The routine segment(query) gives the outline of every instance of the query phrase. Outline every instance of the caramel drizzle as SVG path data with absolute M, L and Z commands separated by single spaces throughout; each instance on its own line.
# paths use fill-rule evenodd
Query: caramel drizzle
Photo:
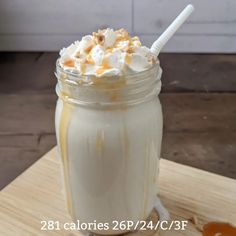
M 130 64 L 132 60 L 132 56 L 130 54 L 126 53 L 125 60 L 125 62 L 128 66 Z
M 96 149 L 97 153 L 102 154 L 102 153 L 104 150 L 105 146 L 104 135 L 104 131 L 98 130 L 97 129 L 96 142 Z
M 71 108 L 66 102 L 63 102 L 63 108 L 61 114 L 60 124 L 59 131 L 59 142 L 61 153 L 61 157 L 63 165 L 64 175 L 65 188 L 66 192 L 66 197 L 68 210 L 71 216 L 75 219 L 75 216 L 73 208 L 72 197 L 72 193 L 70 185 L 69 173 L 68 158 L 68 129 L 70 120 Z
M 84 63 L 80 63 L 80 73 L 83 74 L 86 72 L 86 64 Z
M 92 48 L 98 44 L 103 45 L 105 38 L 100 36 L 103 35 L 104 37 L 105 30 L 99 30 L 98 33 L 93 33 L 93 37 L 98 39 L 97 40 L 93 39 L 93 42 L 83 51 L 87 54 L 83 59 L 78 50 L 75 55 L 75 59 L 68 59 L 63 63 L 66 67 L 75 68 L 77 67 L 76 62 L 76 58 L 79 59 L 78 68 L 80 75 L 85 75 L 87 70 L 90 66 L 94 66 L 95 74 L 92 79 L 92 84 L 103 87 L 110 87 L 110 82 L 109 85 L 104 84 L 109 80 L 109 76 L 103 75 L 106 72 L 113 68 L 109 62 L 107 55 L 110 55 L 113 51 L 113 50 L 117 48 L 121 50 L 121 51 L 125 53 L 124 61 L 126 65 L 130 65 L 132 62 L 132 54 L 135 53 L 135 46 L 141 46 L 141 42 L 137 36 L 131 37 L 126 30 L 122 29 L 115 31 L 117 37 L 113 46 L 106 48 L 104 57 L 101 65 L 97 67 L 92 55 Z M 120 96 L 117 91 L 113 90 L 113 94 L 111 94 L 110 99 L 113 101 L 118 101 Z M 124 47 L 118 44 L 121 41 L 128 41 L 128 46 Z M 155 64 L 155 58 L 151 56 L 148 59 L 149 62 Z M 116 85 L 113 87 L 119 87 L 119 83 L 113 82 Z M 78 83 L 82 84 L 81 79 Z
M 96 70 L 96 74 L 99 75 L 100 75 L 106 71 L 107 70 L 112 68 L 112 67 L 109 63 L 108 59 L 105 57 L 103 60 L 102 65 Z
M 86 63 L 91 65 L 95 65 L 95 61 L 93 59 L 91 54 L 88 54 L 87 58 L 86 56 Z
M 71 67 L 75 67 L 75 61 L 72 59 L 67 59 L 69 60 L 64 61 L 63 65 L 64 63 L 64 66 Z
M 127 31 L 123 29 L 120 29 L 116 31 L 117 37 L 113 46 L 106 49 L 106 53 L 112 53 L 113 49 L 115 48 L 119 48 L 124 52 L 128 52 L 127 53 L 125 57 L 125 62 L 128 66 L 130 64 L 132 59 L 132 55 L 130 54 L 134 53 L 134 46 L 141 46 L 141 42 L 137 36 L 131 38 Z M 94 47 L 95 46 L 99 44 L 99 45 L 103 45 L 105 41 L 105 37 L 104 34 L 105 30 L 99 30 L 98 33 L 94 32 L 93 33 L 93 42 L 83 51 L 87 54 L 86 59 L 80 61 L 80 73 L 85 75 L 86 71 L 86 65 L 95 65 L 95 63 L 91 55 L 91 52 Z M 109 63 L 108 59 L 104 58 L 102 65 L 96 70 L 96 74 L 99 75 L 103 74 L 105 71 L 111 69 L 112 67 Z M 74 68 L 76 67 L 74 59 L 69 59 L 64 62 L 64 66 Z M 119 44 L 122 41 L 128 41 L 128 45 L 124 48 L 120 48 Z M 80 52 L 78 51 L 75 56 L 75 58 L 80 58 Z

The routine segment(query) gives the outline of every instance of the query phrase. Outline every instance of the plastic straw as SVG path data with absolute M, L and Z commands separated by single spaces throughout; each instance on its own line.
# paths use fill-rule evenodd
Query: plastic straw
M 158 56 L 160 52 L 163 47 L 169 40 L 180 27 L 186 20 L 194 10 L 194 6 L 190 4 L 176 17 L 176 18 L 171 24 L 152 45 L 151 47 L 151 51 L 154 55 Z

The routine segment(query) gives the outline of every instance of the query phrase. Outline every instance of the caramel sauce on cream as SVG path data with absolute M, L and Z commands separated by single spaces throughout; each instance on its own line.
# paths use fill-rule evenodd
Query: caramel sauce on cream
M 66 58 L 61 62 L 63 69 L 70 69 L 72 68 L 79 72 L 80 75 L 92 75 L 97 76 L 101 78 L 109 69 L 116 68 L 119 74 L 122 74 L 123 66 L 124 65 L 130 65 L 133 59 L 132 54 L 136 53 L 142 57 L 147 61 L 150 66 L 156 62 L 156 60 L 153 55 L 149 54 L 144 54 L 140 51 L 136 50 L 136 47 L 142 47 L 142 44 L 137 36 L 131 37 L 127 31 L 123 29 L 120 29 L 115 31 L 111 29 L 105 29 L 103 30 L 98 30 L 98 32 L 93 32 L 91 37 L 87 43 L 80 45 L 83 40 L 81 42 L 77 41 L 73 46 L 74 47 L 72 51 L 68 51 L 68 48 L 64 49 L 64 50 L 61 54 L 61 60 L 63 60 L 64 55 L 70 56 L 70 59 Z M 111 59 L 108 60 L 107 56 L 113 53 L 119 53 L 114 55 L 115 60 Z M 99 58 L 104 60 L 101 66 L 96 59 Z M 100 45 L 100 49 L 92 50 L 98 45 Z M 111 75 L 115 75 L 113 71 L 111 71 Z M 125 60 L 122 59 L 125 53 Z M 113 61 L 109 65 L 109 60 Z M 138 64 L 139 66 L 138 62 L 133 62 Z M 120 62 L 122 65 L 120 68 Z M 141 64 L 139 68 L 142 68 Z M 105 33 L 108 32 L 108 35 Z
M 235 227 L 228 223 L 216 222 L 210 222 L 203 226 L 203 236 L 236 236 L 236 227 Z
M 63 64 L 65 65 L 63 66 L 71 67 L 75 67 L 75 61 L 71 59 L 68 59 L 70 60 L 66 60 Z
M 94 46 L 95 45 L 91 45 L 84 50 L 85 52 L 85 53 L 89 54 L 92 49 Z
M 125 57 L 125 63 L 129 65 L 131 63 L 132 57 L 131 55 L 127 53 Z
M 110 64 L 109 63 L 108 59 L 106 58 L 104 58 L 101 67 L 96 70 L 96 74 L 99 75 L 103 73 L 107 70 L 112 68 Z
M 112 53 L 113 52 L 113 48 L 107 48 L 106 51 L 106 53 Z
M 92 54 L 88 54 L 87 58 L 86 59 L 87 64 L 94 65 L 95 65 L 95 63 L 91 55 Z
M 80 63 L 80 70 L 81 74 L 84 74 L 86 71 L 86 64 L 84 63 Z

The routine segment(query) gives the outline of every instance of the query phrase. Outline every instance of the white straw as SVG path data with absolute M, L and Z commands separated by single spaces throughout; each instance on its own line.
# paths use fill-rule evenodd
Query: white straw
M 151 47 L 151 51 L 154 55 L 158 56 L 160 52 L 163 47 L 174 34 L 186 20 L 194 10 L 194 9 L 193 5 L 189 4 L 176 18 L 162 34 L 152 45 Z

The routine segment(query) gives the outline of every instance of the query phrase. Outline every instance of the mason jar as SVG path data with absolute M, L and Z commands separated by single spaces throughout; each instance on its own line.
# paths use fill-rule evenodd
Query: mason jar
M 57 62 L 56 75 L 58 82 L 56 88 L 58 98 L 55 118 L 57 142 L 63 168 L 63 176 L 68 209 L 73 221 L 87 224 L 95 222 L 109 225 L 109 229 L 87 229 L 90 231 L 101 234 L 120 234 L 129 230 L 113 230 L 114 222 L 129 221 L 135 222 L 147 219 L 154 206 L 158 188 L 159 161 L 161 146 L 163 121 L 161 105 L 158 96 L 160 91 L 162 71 L 158 63 L 146 71 L 119 76 L 97 78 L 93 76 L 82 76 L 72 71 L 64 71 Z

